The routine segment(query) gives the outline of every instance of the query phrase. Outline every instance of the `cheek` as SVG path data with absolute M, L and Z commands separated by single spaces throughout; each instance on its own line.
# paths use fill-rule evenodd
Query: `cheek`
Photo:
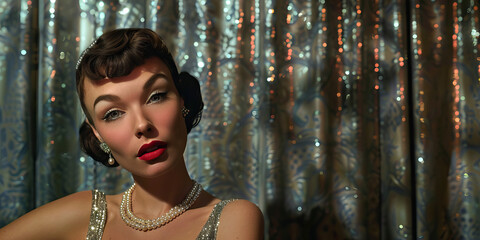
M 164 135 L 173 135 L 177 138 L 184 130 L 186 135 L 186 129 L 183 117 L 178 109 L 175 107 L 169 110 L 159 114 L 154 114 L 153 118 L 155 127 L 159 132 L 160 136 Z
M 100 130 L 100 133 L 105 142 L 107 142 L 110 147 L 115 151 L 113 152 L 118 152 L 123 150 L 127 150 L 129 143 L 134 136 L 134 132 L 132 130 L 132 125 L 129 119 L 123 119 L 123 121 L 117 121 L 119 122 L 105 124 Z
M 108 145 L 112 150 L 116 158 L 120 156 L 117 154 L 126 155 L 124 154 L 131 155 L 127 153 L 131 150 L 131 142 L 135 136 L 133 126 L 133 119 L 127 115 L 122 118 L 115 120 L 116 121 L 107 122 L 100 120 L 95 123 L 98 132 L 100 136 Z

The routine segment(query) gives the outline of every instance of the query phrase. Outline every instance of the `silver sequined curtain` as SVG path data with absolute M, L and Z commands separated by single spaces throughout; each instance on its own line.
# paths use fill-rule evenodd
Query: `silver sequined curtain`
M 92 40 L 108 30 L 120 27 L 149 27 L 165 38 L 181 69 L 199 77 L 206 106 L 201 124 L 190 133 L 185 157 L 191 176 L 201 182 L 207 190 L 221 198 L 245 198 L 257 203 L 264 212 L 268 239 L 480 239 L 480 233 L 480 76 L 480 3 L 476 0 L 436 1 L 377 0 L 367 1 L 252 0 L 148 1 L 120 0 L 111 1 L 68 0 L 3 0 L 0 4 L 0 227 L 32 208 L 73 192 L 98 188 L 110 193 L 118 193 L 132 183 L 129 174 L 120 169 L 108 170 L 80 152 L 77 141 L 77 129 L 83 118 L 76 96 L 74 82 L 74 67 L 79 54 Z

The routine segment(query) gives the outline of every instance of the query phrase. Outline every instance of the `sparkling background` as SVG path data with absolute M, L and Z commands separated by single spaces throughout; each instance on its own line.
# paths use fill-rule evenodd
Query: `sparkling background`
M 0 227 L 33 208 L 73 192 L 98 188 L 112 194 L 122 191 L 132 183 L 129 174 L 121 169 L 108 170 L 83 154 L 78 147 L 78 127 L 83 119 L 75 91 L 74 70 L 79 53 L 104 31 L 120 27 L 148 27 L 159 33 L 168 43 L 181 70 L 190 72 L 200 80 L 206 106 L 201 124 L 191 132 L 185 156 L 191 176 L 219 198 L 246 198 L 258 204 L 266 216 L 267 236 L 272 239 L 478 239 L 480 235 L 480 139 L 480 3 L 476 0 L 436 1 L 377 0 L 367 1 L 252 0 L 148 1 L 120 0 L 110 1 L 3 0 L 0 4 Z

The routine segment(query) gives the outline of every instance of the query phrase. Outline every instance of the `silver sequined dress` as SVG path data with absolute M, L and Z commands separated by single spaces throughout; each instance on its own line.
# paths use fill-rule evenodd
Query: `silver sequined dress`
M 86 240 L 101 240 L 102 238 L 106 220 L 107 206 L 105 195 L 102 191 L 94 190 L 92 192 L 92 205 L 89 225 Z M 215 205 L 207 221 L 203 227 L 200 233 L 196 239 L 199 240 L 212 240 L 216 239 L 219 223 L 221 213 L 223 209 L 226 205 L 235 200 L 233 199 L 231 200 L 224 200 Z

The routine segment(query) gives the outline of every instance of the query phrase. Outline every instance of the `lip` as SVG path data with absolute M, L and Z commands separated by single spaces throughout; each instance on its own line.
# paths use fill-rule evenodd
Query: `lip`
M 159 141 L 152 141 L 152 142 L 142 145 L 139 150 L 137 154 L 137 156 L 140 160 L 149 161 L 157 158 L 163 154 L 166 149 L 167 145 L 165 142 Z

